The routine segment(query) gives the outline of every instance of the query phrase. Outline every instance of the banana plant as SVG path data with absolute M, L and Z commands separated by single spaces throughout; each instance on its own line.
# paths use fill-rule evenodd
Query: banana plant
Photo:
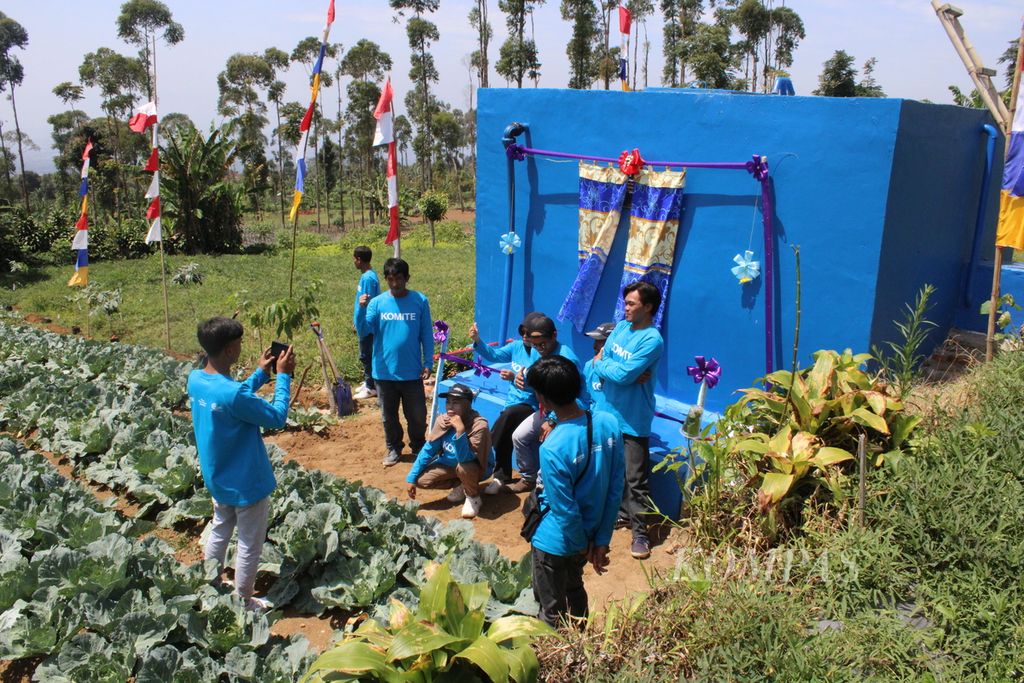
M 302 683 L 317 683 L 321 681 L 383 681 L 387 683 L 420 683 L 472 681 L 531 683 L 538 678 L 539 662 L 529 643 L 536 638 L 555 634 L 554 630 L 535 618 L 515 615 L 500 618 L 485 629 L 485 608 L 491 592 L 487 582 L 468 584 L 454 582 L 446 562 L 440 565 L 431 562 L 426 569 L 428 580 L 421 590 L 416 614 L 392 597 L 389 623 L 385 625 L 368 618 L 333 648 L 320 656 L 302 679 Z

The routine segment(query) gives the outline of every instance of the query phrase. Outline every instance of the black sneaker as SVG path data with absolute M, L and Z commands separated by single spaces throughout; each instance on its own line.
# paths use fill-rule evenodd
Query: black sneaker
M 614 525 L 614 529 L 621 529 L 630 527 L 630 520 L 626 517 L 620 517 L 622 516 L 616 518 Z
M 633 558 L 638 560 L 647 559 L 651 554 L 649 541 L 646 537 L 640 536 L 633 537 L 630 552 Z

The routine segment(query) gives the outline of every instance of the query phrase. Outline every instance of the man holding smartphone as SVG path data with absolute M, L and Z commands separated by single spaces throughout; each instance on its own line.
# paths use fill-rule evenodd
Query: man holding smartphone
M 234 581 L 236 591 L 250 610 L 266 610 L 267 603 L 253 596 L 257 570 L 267 530 L 270 495 L 276 484 L 271 464 L 261 437 L 260 427 L 281 429 L 285 425 L 290 399 L 290 385 L 296 359 L 289 345 L 275 358 L 270 349 L 263 351 L 257 369 L 243 382 L 234 381 L 230 371 L 241 355 L 243 325 L 235 319 L 216 317 L 199 324 L 197 332 L 198 341 L 208 356 L 205 367 L 191 371 L 188 386 L 195 437 L 203 480 L 213 499 L 214 513 L 209 536 L 204 549 L 204 559 L 216 559 L 223 570 L 228 545 L 237 526 L 238 536 Z M 269 402 L 256 395 L 256 391 L 271 379 L 270 373 L 276 363 L 277 376 L 273 400 Z
M 433 326 L 428 299 L 424 294 L 406 288 L 410 277 L 408 263 L 398 258 L 388 258 L 384 264 L 383 271 L 389 290 L 371 299 L 367 293 L 360 296 L 356 319 L 357 332 L 361 336 L 373 334 L 372 373 L 377 389 L 385 435 L 386 449 L 382 464 L 387 468 L 398 463 L 404 446 L 404 434 L 398 415 L 400 404 L 405 415 L 412 454 L 419 453 L 425 443 L 426 427 L 426 402 L 423 381 L 430 376 L 433 354 Z

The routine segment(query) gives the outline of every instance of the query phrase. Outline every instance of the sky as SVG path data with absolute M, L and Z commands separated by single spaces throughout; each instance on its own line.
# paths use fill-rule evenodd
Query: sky
M 785 0 L 804 20 L 806 36 L 797 49 L 791 72 L 798 96 L 812 93 L 823 63 L 839 48 L 855 56 L 858 66 L 871 57 L 878 59 L 874 77 L 889 96 L 952 103 L 947 86 L 954 83 L 967 93 L 973 86 L 928 0 Z M 218 96 L 216 79 L 231 54 L 261 52 L 271 46 L 289 51 L 304 37 L 321 35 L 328 0 L 164 0 L 185 30 L 185 40 L 172 48 L 161 45 L 158 52 L 158 86 L 161 112 L 185 112 L 200 128 L 222 121 L 215 110 Z M 24 84 L 15 91 L 21 128 L 40 148 L 25 151 L 26 169 L 42 172 L 53 170 L 49 116 L 66 108 L 51 91 L 58 82 L 78 80 L 78 66 L 86 53 L 105 46 L 131 56 L 136 50 L 118 39 L 115 26 L 121 1 L 93 0 L 87 4 L 65 0 L 5 0 L 2 11 L 25 27 L 30 37 L 27 49 L 15 52 L 25 68 Z M 409 52 L 403 23 L 396 23 L 386 0 L 336 0 L 336 20 L 329 39 L 347 49 L 362 37 L 376 42 L 393 57 L 393 77 L 398 113 L 403 113 L 404 94 L 409 88 Z M 433 49 L 440 78 L 435 90 L 440 98 L 461 110 L 470 105 L 468 56 L 475 48 L 476 36 L 466 17 L 475 0 L 441 0 L 438 12 L 432 17 L 442 36 Z M 1019 0 L 958 0 L 955 4 L 965 12 L 960 21 L 986 66 L 1000 69 L 997 86 L 1003 88 L 1003 67 L 995 62 L 1018 33 L 1024 6 Z M 565 88 L 569 73 L 565 50 L 571 26 L 560 17 L 559 0 L 549 0 L 535 12 L 534 27 L 542 67 L 539 88 Z M 648 20 L 650 86 L 658 86 L 663 63 L 660 13 Z M 507 34 L 496 0 L 489 0 L 489 16 L 495 35 L 491 42 L 491 87 L 505 87 L 505 81 L 492 71 L 499 48 Z M 308 79 L 302 65 L 294 65 L 283 78 L 289 87 L 285 99 L 309 103 Z M 77 106 L 95 117 L 101 115 L 98 92 L 87 89 L 87 98 Z M 5 94 L 0 109 L 4 130 L 13 129 L 13 115 Z M 322 93 L 326 114 L 332 119 L 337 108 L 337 92 Z

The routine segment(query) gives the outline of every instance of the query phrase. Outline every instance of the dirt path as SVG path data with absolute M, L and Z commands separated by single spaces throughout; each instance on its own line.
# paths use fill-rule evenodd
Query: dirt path
M 406 499 L 405 479 L 413 458 L 407 449 L 398 465 L 386 469 L 380 464 L 384 451 L 383 433 L 376 400 L 362 402 L 357 413 L 319 435 L 303 432 L 286 432 L 266 438 L 285 450 L 289 458 L 309 469 L 318 469 L 383 490 L 387 494 L 402 500 Z M 678 547 L 674 536 L 656 545 L 649 559 L 640 563 L 629 555 L 630 534 L 628 530 L 617 530 L 612 541 L 611 563 L 605 575 L 597 576 L 588 568 L 584 574 L 592 610 L 602 611 L 609 600 L 620 600 L 634 593 L 647 590 L 649 583 L 645 572 L 670 573 L 676 564 L 671 551 Z M 530 547 L 519 535 L 522 517 L 519 511 L 525 494 L 502 494 L 497 496 L 486 496 L 481 514 L 474 522 L 476 540 L 496 545 L 505 556 L 518 560 Z M 419 489 L 420 513 L 446 521 L 461 518 L 461 504 L 452 504 L 445 499 L 446 491 Z

